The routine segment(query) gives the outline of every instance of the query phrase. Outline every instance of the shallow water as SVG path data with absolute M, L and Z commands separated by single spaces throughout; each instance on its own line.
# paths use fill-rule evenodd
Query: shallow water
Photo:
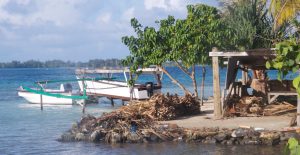
M 40 80 L 67 79 L 75 79 L 74 69 L 0 69 L 0 154 L 77 154 L 173 154 L 205 154 L 209 155 L 236 154 L 259 154 L 263 155 L 276 154 L 281 154 L 282 147 L 254 146 L 233 146 L 211 145 L 207 145 L 191 143 L 160 143 L 138 144 L 122 144 L 112 145 L 100 143 L 98 144 L 79 142 L 63 143 L 57 141 L 61 134 L 69 129 L 73 123 L 79 120 L 82 115 L 80 106 L 45 106 L 43 111 L 41 111 L 39 105 L 28 104 L 25 100 L 17 96 L 17 88 L 21 85 L 25 85 L 29 86 L 32 82 Z M 115 107 L 111 107 L 109 100 L 102 99 L 99 104 L 87 106 L 87 113 L 95 115 L 99 115 L 104 112 L 109 112 L 121 105 L 119 102 Z M 163 83 L 166 86 L 163 91 L 173 91 L 180 92 L 167 78 Z M 211 88 L 207 86 L 207 96 L 211 95 L 209 93 Z M 207 84 L 212 83 L 211 78 L 207 78 Z M 177 71 L 171 68 L 173 75 Z M 207 75 L 212 76 L 209 70 Z M 184 78 L 184 76 L 179 75 L 180 78 Z M 222 81 L 225 81 L 223 76 Z

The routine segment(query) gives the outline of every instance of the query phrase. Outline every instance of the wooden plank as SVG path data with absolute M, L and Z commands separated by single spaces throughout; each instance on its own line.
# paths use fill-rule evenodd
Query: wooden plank
M 292 92 L 286 91 L 288 92 L 270 92 L 267 94 L 274 95 L 278 95 L 291 96 L 295 96 L 298 94 L 296 92 Z
M 109 69 L 110 68 L 102 69 L 85 69 L 79 68 L 81 69 L 76 69 L 76 74 L 94 74 L 98 73 L 101 74 L 118 73 L 130 72 L 131 71 L 127 68 L 116 68 L 118 69 L 113 68 Z M 138 71 L 142 71 L 144 75 L 145 74 L 160 74 L 163 72 L 157 67 L 152 67 L 148 68 L 138 69 Z
M 274 91 L 276 92 L 272 91 L 274 92 L 268 92 L 268 103 L 273 103 L 271 102 L 275 101 L 275 99 L 279 96 L 297 96 L 298 94 L 296 92 L 292 91 Z
M 280 95 L 273 95 L 273 97 L 269 97 L 270 99 L 268 102 L 269 104 L 276 100 L 276 98 Z M 269 96 L 271 96 L 270 94 Z
M 221 98 L 220 91 L 220 85 L 219 68 L 219 64 L 218 57 L 212 57 L 213 76 L 213 84 L 214 100 L 214 117 L 217 119 L 221 118 L 222 116 Z M 213 51 L 214 52 L 218 51 L 217 48 L 213 48 L 212 52 Z
M 249 50 L 241 52 L 237 51 L 215 51 L 209 52 L 209 56 L 214 57 L 232 57 L 237 56 L 237 57 L 254 56 L 275 56 L 276 54 L 274 50 L 276 49 L 271 48 L 273 49 L 257 49 Z
M 292 108 L 288 109 L 285 109 L 274 112 L 273 115 L 277 115 L 289 112 L 296 110 L 296 108 Z

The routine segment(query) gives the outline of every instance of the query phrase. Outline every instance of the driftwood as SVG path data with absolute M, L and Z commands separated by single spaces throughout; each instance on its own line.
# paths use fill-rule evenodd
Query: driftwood
M 267 116 L 271 116 L 278 115 L 293 111 L 296 111 L 296 107 L 289 103 L 285 102 L 282 103 L 277 105 L 273 104 L 269 105 L 264 108 L 264 115 Z
M 233 97 L 229 99 L 228 104 L 229 105 L 226 111 L 226 116 L 242 116 L 247 117 L 266 116 L 270 116 L 281 115 L 289 112 L 293 112 L 296 111 L 296 107 L 293 105 L 287 102 L 279 102 L 272 104 L 267 104 L 267 102 L 265 98 L 261 97 L 248 97 L 250 96 L 240 98 L 239 96 L 233 96 Z

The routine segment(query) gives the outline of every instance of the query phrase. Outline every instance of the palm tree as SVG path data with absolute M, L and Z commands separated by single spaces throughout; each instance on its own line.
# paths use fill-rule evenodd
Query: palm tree
M 283 23 L 291 19 L 294 19 L 297 14 L 300 10 L 300 0 L 271 0 L 269 10 L 270 8 L 270 11 L 273 16 L 275 21 L 274 25 L 274 29 L 276 29 L 280 27 Z

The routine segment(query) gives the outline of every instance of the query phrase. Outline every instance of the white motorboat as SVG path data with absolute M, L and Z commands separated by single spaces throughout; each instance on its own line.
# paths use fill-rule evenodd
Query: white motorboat
M 112 99 L 130 100 L 131 98 L 133 99 L 140 100 L 147 99 L 153 95 L 157 93 L 161 93 L 161 87 L 162 89 L 161 82 L 162 72 L 157 68 L 147 68 L 139 70 L 143 73 L 141 74 L 153 75 L 156 82 L 152 81 L 149 81 L 142 84 L 135 84 L 134 87 L 130 87 L 128 84 L 129 69 L 92 69 L 94 70 L 86 69 L 77 69 L 76 72 L 79 86 L 81 91 L 86 90 L 86 95 L 92 95 L 102 97 L 106 97 Z M 119 81 L 115 79 L 113 75 L 119 73 L 119 75 L 124 75 L 124 81 Z M 87 77 L 86 75 L 93 75 L 98 74 L 101 78 L 95 78 Z
M 67 83 L 68 84 L 62 84 L 60 85 L 60 89 L 44 89 L 41 85 L 40 88 L 33 88 L 23 87 L 21 86 L 18 90 L 18 96 L 22 97 L 28 101 L 30 103 L 36 104 L 40 104 L 42 102 L 43 104 L 60 105 L 71 105 L 75 103 L 75 99 L 83 99 L 86 97 L 84 96 L 73 96 L 72 91 L 72 87 L 71 85 Z

